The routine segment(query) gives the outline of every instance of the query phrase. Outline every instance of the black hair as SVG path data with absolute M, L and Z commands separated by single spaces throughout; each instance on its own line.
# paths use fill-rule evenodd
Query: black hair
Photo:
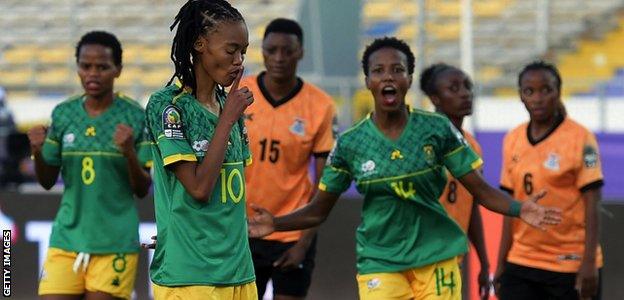
M 76 62 L 78 62 L 80 51 L 82 46 L 87 45 L 100 45 L 106 47 L 111 48 L 114 62 L 116 66 L 122 66 L 122 48 L 120 43 L 116 36 L 111 33 L 103 31 L 92 31 L 83 35 L 80 40 L 76 45 L 75 52 Z
M 555 65 L 541 60 L 537 60 L 524 66 L 518 77 L 518 87 L 521 88 L 521 83 L 522 79 L 527 72 L 531 71 L 535 71 L 542 70 L 550 73 L 556 79 L 556 83 L 557 91 L 561 97 L 562 80 L 559 71 Z M 563 116 L 567 115 L 567 111 L 563 102 L 559 98 L 558 106 L 558 110 L 559 114 Z
M 183 87 L 186 86 L 196 89 L 196 80 L 193 68 L 194 44 L 200 35 L 210 33 L 216 26 L 222 22 L 227 21 L 237 22 L 238 21 L 244 22 L 244 19 L 238 10 L 230 5 L 226 0 L 188 0 L 180 9 L 173 23 L 170 27 L 172 31 L 177 25 L 177 29 L 172 43 L 171 58 L 174 64 L 175 68 L 174 74 L 169 81 L 168 86 L 177 77 L 181 82 Z
M 301 27 L 296 21 L 288 19 L 282 18 L 278 18 L 271 21 L 267 26 L 264 33 L 263 40 L 271 33 L 279 33 L 292 34 L 296 36 L 300 44 L 303 45 L 303 32 Z
M 372 54 L 376 51 L 383 48 L 392 48 L 404 53 L 407 58 L 408 70 L 408 74 L 411 75 L 413 74 L 415 66 L 415 58 L 408 44 L 401 40 L 394 37 L 386 37 L 380 38 L 374 40 L 371 44 L 367 46 L 364 52 L 361 63 L 362 63 L 363 71 L 365 76 L 368 76 L 369 63 L 369 59 Z
M 556 85 L 559 92 L 561 92 L 562 80 L 559 72 L 556 66 L 550 63 L 540 60 L 538 60 L 526 65 L 519 74 L 518 79 L 518 86 L 520 89 L 522 79 L 525 74 L 530 71 L 543 70 L 548 72 L 555 77 L 556 81 Z
M 439 75 L 447 71 L 453 70 L 462 72 L 459 68 L 443 63 L 437 63 L 430 66 L 423 70 L 420 76 L 420 88 L 422 92 L 426 95 L 430 97 L 437 94 L 437 90 L 436 85 Z

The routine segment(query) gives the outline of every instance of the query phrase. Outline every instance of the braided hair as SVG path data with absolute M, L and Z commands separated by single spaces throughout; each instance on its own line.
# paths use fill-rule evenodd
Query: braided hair
M 526 65 L 525 65 L 519 74 L 518 79 L 518 87 L 521 88 L 522 79 L 527 72 L 532 71 L 545 71 L 551 74 L 555 78 L 557 91 L 560 95 L 562 86 L 562 80 L 559 72 L 556 66 L 550 63 L 540 60 L 538 60 Z M 567 115 L 567 111 L 563 102 L 559 98 L 558 107 L 558 112 L 563 116 Z
M 174 63 L 175 69 L 174 73 L 167 85 L 171 84 L 176 77 L 181 81 L 183 87 L 187 86 L 196 91 L 196 79 L 193 67 L 193 61 L 195 53 L 193 46 L 197 39 L 202 35 L 208 34 L 214 30 L 221 22 L 229 21 L 236 22 L 244 22 L 244 19 L 238 10 L 230 5 L 226 0 L 188 0 L 181 8 L 176 16 L 174 21 L 170 28 L 172 32 L 177 25 L 176 33 L 174 37 L 171 52 L 171 59 Z
M 420 88 L 423 93 L 429 97 L 436 95 L 438 93 L 436 85 L 439 75 L 447 71 L 454 70 L 460 70 L 453 66 L 443 63 L 438 63 L 430 66 L 423 70 L 420 76 Z

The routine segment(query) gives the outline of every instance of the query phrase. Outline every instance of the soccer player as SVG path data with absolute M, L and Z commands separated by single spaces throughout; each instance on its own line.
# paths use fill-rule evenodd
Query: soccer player
M 249 87 L 255 96 L 256 102 L 246 110 L 246 123 L 251 143 L 250 149 L 255 162 L 246 169 L 247 202 L 266 207 L 273 215 L 285 215 L 307 204 L 315 188 L 310 180 L 309 167 L 313 157 L 317 184 L 329 153 L 334 143 L 332 128 L 335 112 L 333 101 L 327 94 L 315 86 L 304 81 L 296 75 L 298 61 L 303 57 L 303 35 L 301 27 L 294 20 L 276 19 L 267 24 L 262 44 L 264 61 L 266 70 L 258 75 L 245 78 L 239 85 Z M 260 239 L 250 239 L 259 297 L 264 294 L 268 280 L 273 280 L 274 299 L 304 299 L 310 285 L 315 253 L 315 228 L 304 231 L 279 232 Z
M 443 63 L 439 63 L 430 66 L 421 73 L 420 80 L 420 88 L 428 97 L 434 105 L 437 111 L 447 116 L 455 128 L 460 132 L 471 148 L 477 155 L 482 156 L 481 147 L 472 135 L 462 129 L 463 118 L 472 114 L 473 92 L 473 84 L 470 78 L 460 69 Z M 439 200 L 449 214 L 461 227 L 475 247 L 481 265 L 478 280 L 480 294 L 482 298 L 488 299 L 490 294 L 489 265 L 484 239 L 482 221 L 477 202 L 473 201 L 473 197 L 463 185 L 447 171 L 448 182 Z
M 83 35 L 76 47 L 76 60 L 84 94 L 70 98 L 53 108 L 51 127 L 35 126 L 28 133 L 38 181 L 46 189 L 50 189 L 56 182 L 60 171 L 65 186 L 60 208 L 53 224 L 49 248 L 40 277 L 39 294 L 43 299 L 107 299 L 119 298 L 130 299 L 134 284 L 139 249 L 138 216 L 133 195 L 144 198 L 151 183 L 149 175 L 145 169 L 150 163 L 149 143 L 145 139 L 145 115 L 140 105 L 128 97 L 114 93 L 114 80 L 119 77 L 122 67 L 122 51 L 120 43 L 114 35 L 100 31 L 94 31 Z
M 555 65 L 539 61 L 525 66 L 518 79 L 520 97 L 531 119 L 509 132 L 503 141 L 503 163 L 501 173 L 501 188 L 522 201 L 528 199 L 542 189 L 550 191 L 540 203 L 562 209 L 563 222 L 545 231 L 534 229 L 514 220 L 505 218 L 500 247 L 498 275 L 500 286 L 499 293 L 502 299 L 600 299 L 600 269 L 603 263 L 602 253 L 598 242 L 599 232 L 599 206 L 603 178 L 596 139 L 591 132 L 567 116 L 561 98 L 561 78 Z
M 196 0 L 186 2 L 176 16 L 172 29 L 177 27 L 172 47 L 172 58 L 175 68 L 174 78 L 179 79 L 181 85 L 171 84 L 152 94 L 147 106 L 146 113 L 154 160 L 155 208 L 158 240 L 150 270 L 155 299 L 257 299 L 253 265 L 249 248 L 246 223 L 244 166 L 251 163 L 242 116 L 244 111 L 253 101 L 252 93 L 246 88 L 238 88 L 243 71 L 243 61 L 248 45 L 248 31 L 242 15 L 225 0 Z M 223 87 L 232 86 L 227 96 Z
M 274 217 L 263 208 L 254 207 L 255 214 L 250 223 L 250 233 L 254 236 L 262 236 L 273 232 L 314 227 L 324 221 L 342 192 L 355 180 L 357 188 L 364 196 L 362 219 L 357 231 L 357 259 L 359 295 L 361 299 L 461 299 L 461 285 L 457 257 L 467 251 L 467 241 L 461 229 L 447 214 L 438 200 L 446 182 L 445 167 L 486 207 L 497 212 L 521 218 L 528 223 L 538 226 L 560 222 L 557 210 L 543 207 L 535 203 L 539 195 L 522 204 L 512 199 L 506 194 L 488 185 L 477 170 L 482 161 L 463 141 L 461 135 L 443 115 L 407 109 L 404 96 L 411 85 L 414 68 L 414 57 L 408 45 L 394 37 L 376 40 L 365 49 L 362 61 L 367 87 L 375 98 L 375 110 L 371 115 L 341 135 L 330 155 L 319 185 L 319 190 L 310 204 L 286 216 Z

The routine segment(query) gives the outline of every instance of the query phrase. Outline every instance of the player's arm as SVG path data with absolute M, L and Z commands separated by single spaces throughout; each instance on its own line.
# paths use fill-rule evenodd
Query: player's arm
M 580 291 L 581 297 L 594 297 L 597 291 L 598 279 L 598 273 L 596 263 L 596 253 L 598 245 L 598 241 L 600 232 L 599 205 L 601 197 L 601 187 L 585 190 L 582 194 L 582 198 L 585 203 L 585 222 L 586 226 L 585 245 L 583 258 L 577 279 L 577 287 Z
M 511 225 L 512 219 L 509 217 L 503 217 L 503 225 L 501 237 L 500 241 L 498 258 L 497 263 L 497 269 L 495 273 L 494 279 L 495 291 L 498 293 L 500 286 L 500 277 L 504 271 L 504 267 L 506 263 L 508 254 L 513 242 L 512 235 Z
M 521 202 L 515 200 L 507 194 L 491 186 L 486 182 L 478 171 L 474 170 L 459 178 L 461 182 L 469 191 L 481 205 L 492 211 L 505 215 L 515 217 L 519 217 L 525 222 L 533 226 L 544 229 L 543 225 L 555 225 L 561 222 L 561 209 L 550 207 L 544 207 L 535 203 L 545 195 L 545 190 L 530 197 L 527 201 Z
M 250 237 L 263 237 L 275 231 L 288 231 L 312 228 L 319 225 L 325 221 L 340 195 L 320 190 L 317 190 L 313 200 L 307 205 L 289 214 L 275 218 L 267 210 L 252 204 L 252 208 L 255 212 L 254 217 L 250 219 L 249 226 L 249 233 Z
M 275 261 L 274 266 L 281 267 L 286 269 L 298 267 L 305 258 L 305 256 L 315 237 L 318 229 L 318 227 L 313 227 L 303 231 L 299 240 L 279 258 Z M 316 155 L 315 164 L 315 186 L 318 186 L 326 160 L 327 154 L 319 156 Z M 314 194 L 310 197 L 313 198 Z
M 149 173 L 141 167 L 135 147 L 133 131 L 132 127 L 125 124 L 118 124 L 114 134 L 114 141 L 121 153 L 127 160 L 127 168 L 128 168 L 130 184 L 135 195 L 141 198 L 145 197 L 147 195 L 151 180 Z
M 490 266 L 485 245 L 485 241 L 483 231 L 482 217 L 481 216 L 478 204 L 473 201 L 471 212 L 471 216 L 468 231 L 468 235 L 470 240 L 474 246 L 480 262 L 480 272 L 478 278 L 479 290 L 481 297 L 489 297 L 489 270 Z
M 31 154 L 33 154 L 36 177 L 39 183 L 44 189 L 49 190 L 56 183 L 60 170 L 60 166 L 54 166 L 46 163 L 43 157 L 42 151 L 45 141 L 46 143 L 47 129 L 45 126 L 39 125 L 31 128 L 28 132 L 28 137 L 30 142 Z
M 238 85 L 242 75 L 243 71 L 241 70 L 235 80 L 228 95 L 222 112 L 217 123 L 214 134 L 206 152 L 204 159 L 200 164 L 195 161 L 179 161 L 170 165 L 175 175 L 185 188 L 188 193 L 196 200 L 202 202 L 208 202 L 215 184 L 218 178 L 223 162 L 228 143 L 230 133 L 234 124 L 239 120 L 245 110 L 253 101 L 253 97 L 251 92 L 246 86 L 238 90 Z

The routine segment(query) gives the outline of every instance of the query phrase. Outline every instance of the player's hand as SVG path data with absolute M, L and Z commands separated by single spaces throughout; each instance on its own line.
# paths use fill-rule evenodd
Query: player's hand
M 305 256 L 307 249 L 303 246 L 297 243 L 283 253 L 281 257 L 280 257 L 274 262 L 273 267 L 280 268 L 285 271 L 291 270 L 299 268 L 300 269 L 304 267 L 302 263 L 305 258 Z
M 249 219 L 248 225 L 248 229 L 249 237 L 254 238 L 260 238 L 270 234 L 275 231 L 274 224 L 274 216 L 270 212 L 265 209 L 254 204 L 251 204 L 251 208 L 255 213 L 253 217 Z
M 239 88 L 239 84 L 242 77 L 244 71 L 244 67 L 241 67 L 240 71 L 232 84 L 225 103 L 222 114 L 222 117 L 227 118 L 225 119 L 233 125 L 240 118 L 247 107 L 252 104 L 254 100 L 252 92 L 246 87 Z
M 558 225 L 561 221 L 561 209 L 552 207 L 545 207 L 538 204 L 537 205 L 537 201 L 545 196 L 546 191 L 542 191 L 531 197 L 528 200 L 523 202 L 521 207 L 520 216 L 521 219 L 528 224 L 541 229 L 545 230 L 544 225 Z
M 151 244 L 141 243 L 141 247 L 145 249 L 155 249 L 157 244 L 157 236 L 152 236 L 151 238 L 152 242 L 150 243 Z
M 576 282 L 575 289 L 578 291 L 580 299 L 589 299 L 596 295 L 598 287 L 598 271 L 595 265 L 595 262 L 587 262 L 583 261 L 580 268 L 576 278 Z
M 485 300 L 489 299 L 490 294 L 491 284 L 489 276 L 489 268 L 486 266 L 481 265 L 481 270 L 478 277 L 478 281 L 479 289 L 480 299 Z
M 125 124 L 118 124 L 116 127 L 113 139 L 117 147 L 121 153 L 125 156 L 130 152 L 134 151 L 134 147 L 133 128 Z
M 34 154 L 40 152 L 45 141 L 47 134 L 47 127 L 42 125 L 37 125 L 28 130 L 27 134 L 30 142 L 31 153 Z

